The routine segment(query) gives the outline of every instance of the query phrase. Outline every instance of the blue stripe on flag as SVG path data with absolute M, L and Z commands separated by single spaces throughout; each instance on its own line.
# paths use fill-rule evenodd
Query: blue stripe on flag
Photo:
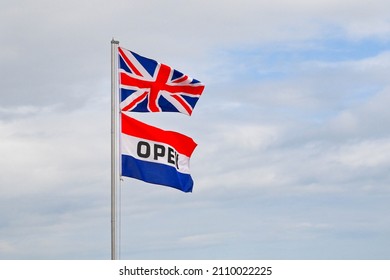
M 186 174 L 178 172 L 175 167 L 170 166 L 158 163 L 144 161 L 136 159 L 134 157 L 127 155 L 122 155 L 122 176 L 130 177 L 134 178 L 150 183 L 172 187 L 180 190 L 184 192 L 192 192 L 193 185 L 193 181 L 190 174 Z

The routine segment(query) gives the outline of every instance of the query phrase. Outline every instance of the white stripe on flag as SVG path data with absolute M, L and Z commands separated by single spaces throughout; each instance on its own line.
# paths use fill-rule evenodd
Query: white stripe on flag
M 175 167 L 178 172 L 188 174 L 190 173 L 190 169 L 189 164 L 190 158 L 184 155 L 177 152 L 174 148 L 169 145 L 165 143 L 152 141 L 150 140 L 136 137 L 121 133 L 121 153 L 124 155 L 128 155 L 133 157 L 136 159 L 144 161 L 158 163 L 170 166 Z

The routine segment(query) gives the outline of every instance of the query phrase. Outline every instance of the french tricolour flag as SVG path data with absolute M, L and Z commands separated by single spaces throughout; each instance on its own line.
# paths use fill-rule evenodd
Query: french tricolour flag
M 146 124 L 132 118 L 122 113 L 121 116 L 121 146 L 122 176 L 135 178 L 147 182 L 172 187 L 180 190 L 184 192 L 191 192 L 193 187 L 193 181 L 190 175 L 189 165 L 191 156 L 197 145 L 192 138 L 176 132 L 163 130 Z

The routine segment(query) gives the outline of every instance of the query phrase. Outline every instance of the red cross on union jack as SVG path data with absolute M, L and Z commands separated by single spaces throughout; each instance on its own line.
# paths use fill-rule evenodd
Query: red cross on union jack
M 204 89 L 204 85 L 197 80 L 193 79 L 174 69 L 164 64 L 159 63 L 155 60 L 144 57 L 120 47 L 118 48 L 119 56 L 120 94 L 122 111 L 147 112 L 178 112 L 190 115 Z

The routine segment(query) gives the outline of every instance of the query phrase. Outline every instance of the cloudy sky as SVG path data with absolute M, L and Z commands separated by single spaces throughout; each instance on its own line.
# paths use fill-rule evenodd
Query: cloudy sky
M 315 1 L 197 0 L 182 1 L 122 0 L 109 1 L 81 0 L 54 1 L 0 0 L 0 248 L 0 259 L 110 259 L 110 42 L 113 37 L 124 47 L 167 64 L 203 82 L 206 88 L 191 117 L 180 114 L 132 114 L 136 118 L 165 129 L 175 130 L 193 137 L 199 145 L 191 158 L 191 171 L 195 184 L 193 194 L 125 178 L 121 188 L 121 244 L 120 255 L 122 259 L 390 259 L 390 233 L 390 39 L 389 0 L 319 0 Z

